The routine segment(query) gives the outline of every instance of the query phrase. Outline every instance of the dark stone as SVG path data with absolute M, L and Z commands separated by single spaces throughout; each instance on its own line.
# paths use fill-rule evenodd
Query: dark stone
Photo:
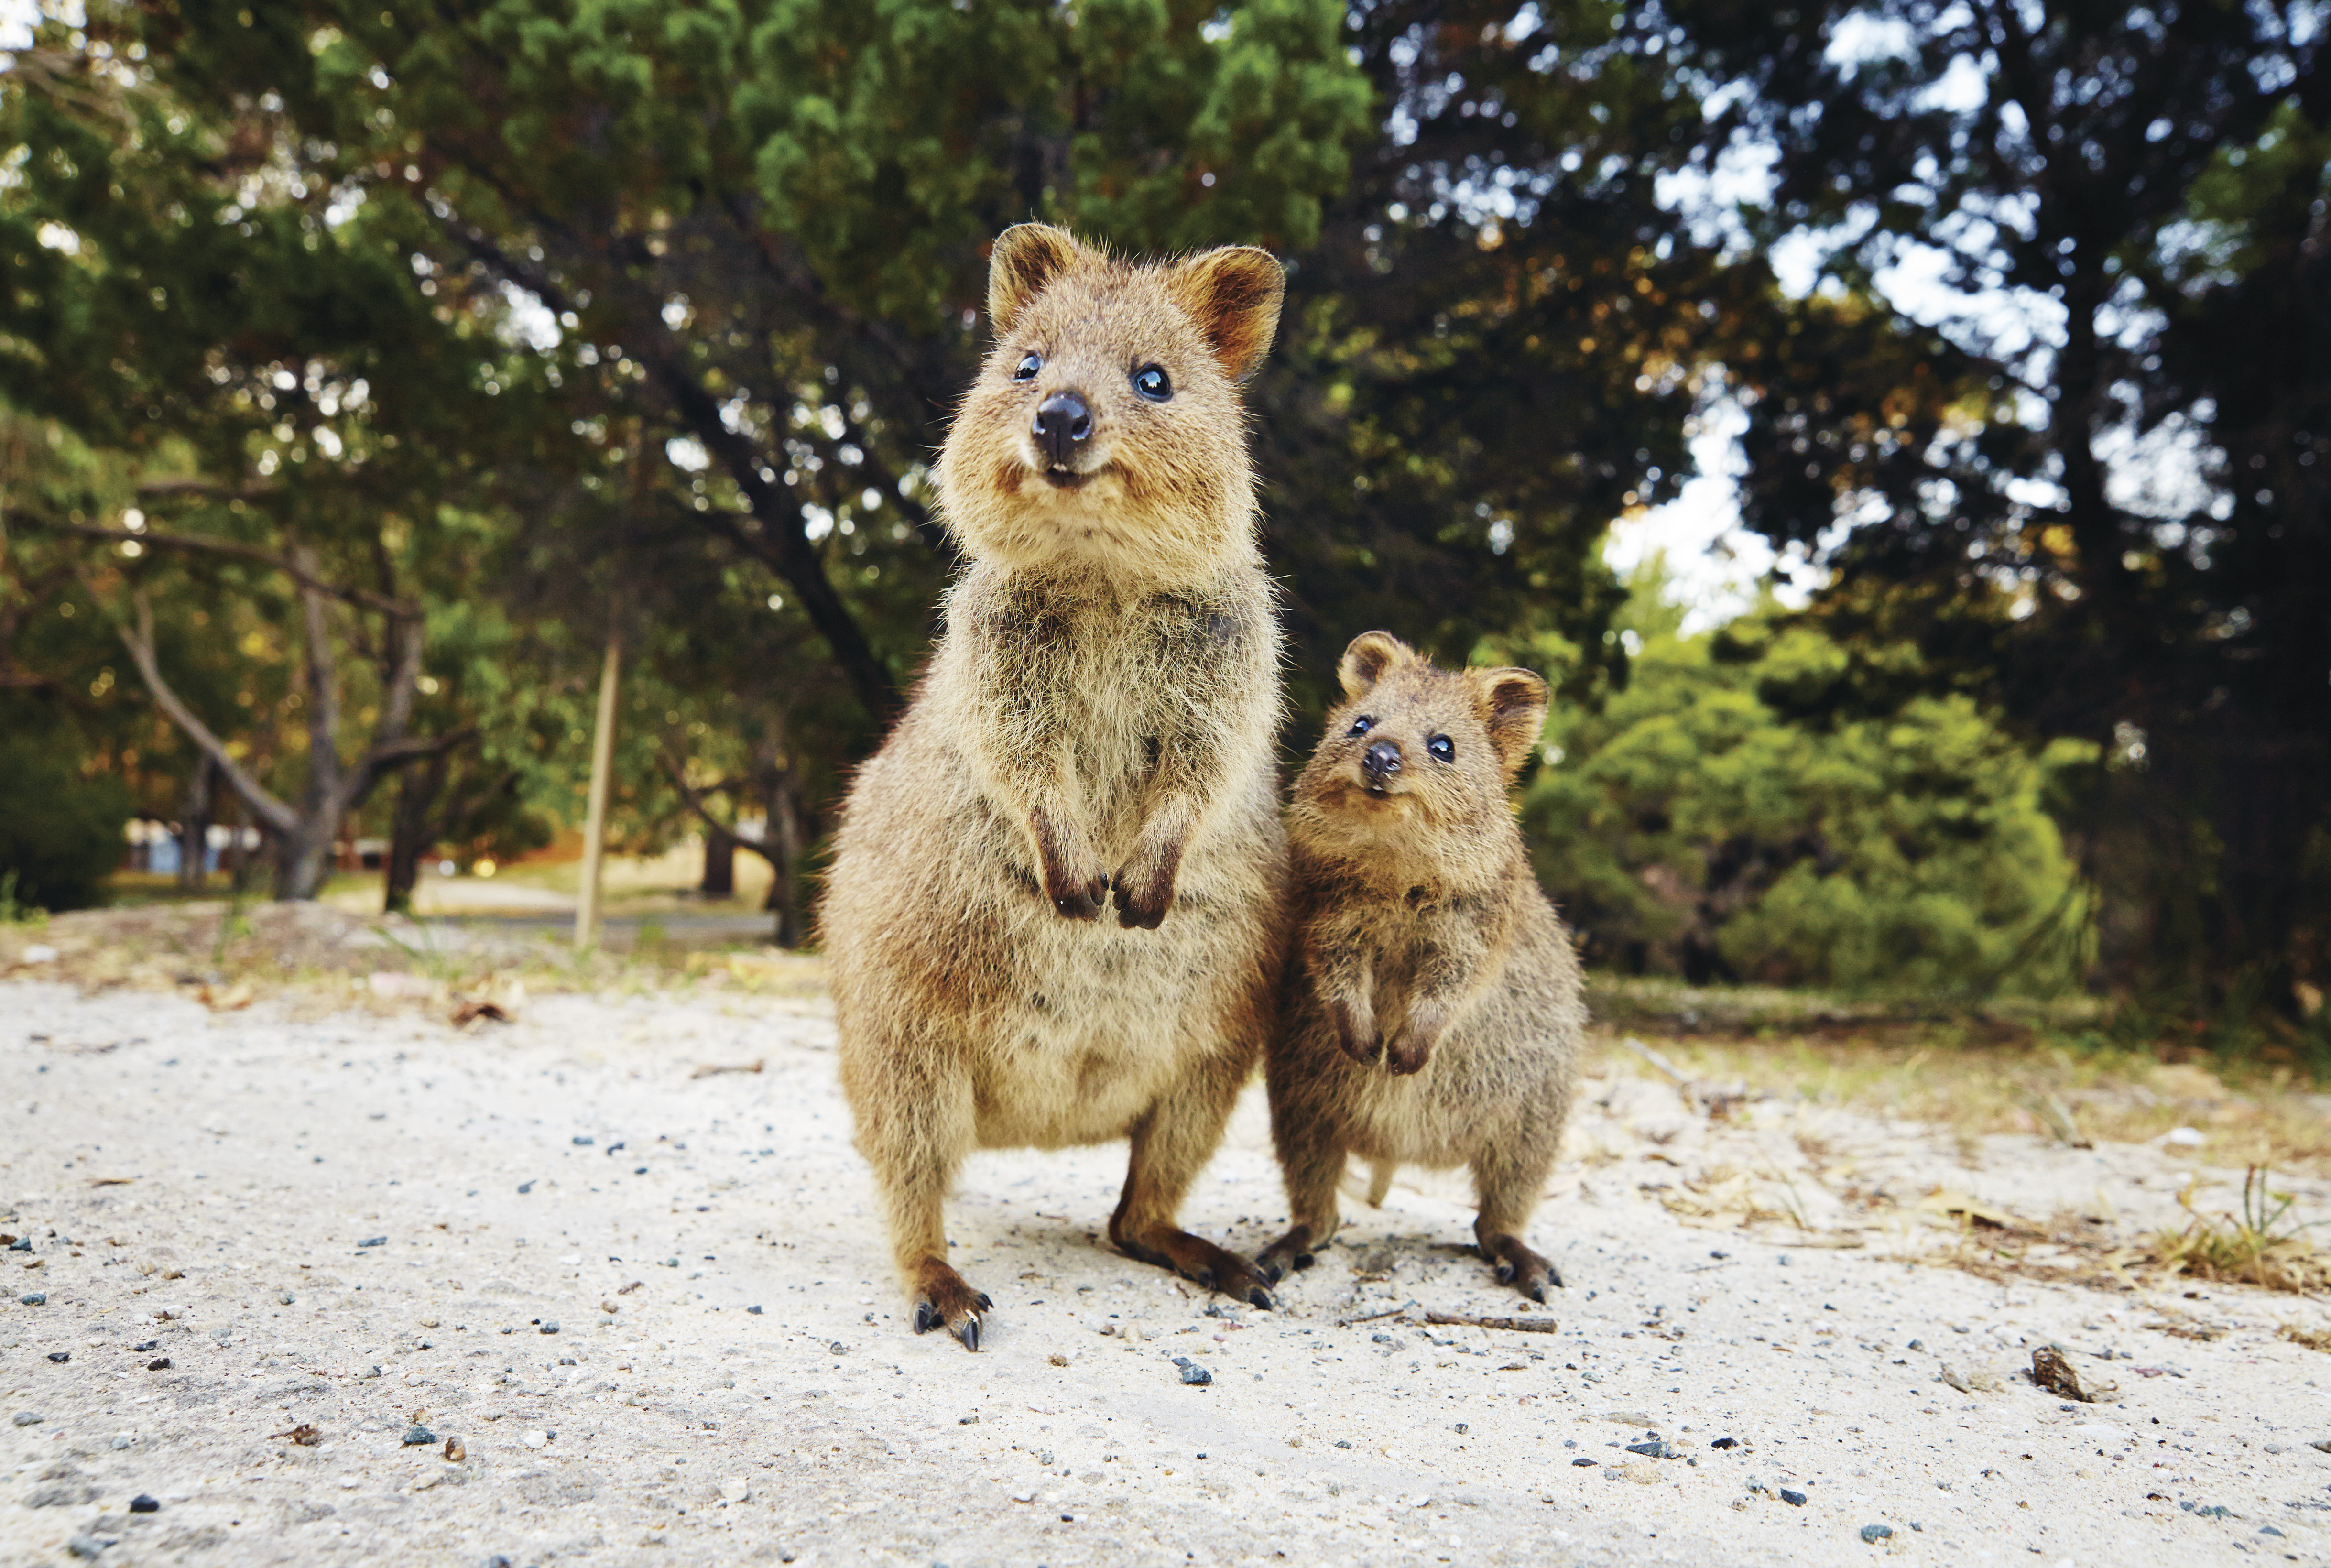
M 530 1180 L 519 1184 L 517 1189 L 518 1193 L 521 1195 L 530 1193 L 535 1184 L 534 1181 Z
M 39 1413 L 28 1411 L 23 1411 L 15 1413 L 12 1419 L 13 1424 L 18 1427 L 28 1427 L 38 1423 L 43 1419 Z
M 595 1139 L 590 1136 L 576 1136 L 571 1138 L 571 1142 L 574 1146 L 585 1147 L 593 1146 Z
M 1721 1450 L 1736 1449 L 1739 1445 L 1737 1440 L 1728 1436 L 1711 1440 L 1710 1449 Z
M 71 1353 L 67 1352 L 48 1353 L 47 1358 L 51 1363 L 62 1364 L 71 1362 Z
M 1174 1362 L 1180 1370 L 1180 1380 L 1185 1385 L 1200 1386 L 1210 1384 L 1213 1380 L 1211 1373 L 1204 1367 L 1185 1357 L 1176 1357 Z
M 158 1342 L 155 1340 L 147 1340 L 135 1345 L 131 1347 L 132 1353 L 150 1353 L 157 1348 Z
M 405 1430 L 402 1440 L 403 1445 L 414 1447 L 433 1445 L 437 1440 L 435 1434 L 423 1426 L 416 1424 Z
M 141 1493 L 133 1498 L 128 1505 L 128 1511 L 133 1514 L 154 1514 L 160 1510 L 159 1501 L 151 1496 Z
M 150 1373 L 171 1369 L 174 1364 L 168 1356 L 156 1358 L 148 1363 L 147 1368 Z
M 1793 1506 L 1804 1506 L 1808 1499 L 1805 1493 L 1783 1487 L 1779 1492 L 1779 1496 L 1784 1502 Z
M 30 1236 L 11 1240 L 7 1250 L 11 1251 L 28 1252 L 33 1250 L 33 1244 Z
M 1891 1537 L 1894 1533 L 1890 1526 L 1881 1524 L 1871 1524 L 1862 1526 L 1859 1533 L 1860 1540 L 1866 1544 L 1873 1544 Z
M 21 1304 L 32 1307 L 46 1306 L 48 1297 L 44 1291 L 28 1292 L 21 1297 Z
M 1656 1459 L 1672 1459 L 1679 1456 L 1676 1450 L 1663 1440 L 1653 1439 L 1641 1442 L 1625 1445 L 1626 1452 Z
M 764 1309 L 761 1305 L 752 1305 L 746 1309 L 749 1315 L 763 1315 Z
M 1572 1466 L 1575 1468 L 1593 1468 L 1599 1462 L 1594 1459 L 1587 1457 L 1575 1458 L 1571 1462 Z
M 561 1331 L 560 1326 L 556 1319 L 543 1321 L 540 1326 L 539 1332 L 544 1335 L 556 1335 Z
M 365 1239 L 360 1240 L 357 1244 L 359 1250 L 384 1247 L 388 1238 L 385 1236 Z

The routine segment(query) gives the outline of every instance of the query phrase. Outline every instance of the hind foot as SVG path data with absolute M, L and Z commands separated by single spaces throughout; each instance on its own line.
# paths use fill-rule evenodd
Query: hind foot
M 1136 1259 L 1169 1269 L 1197 1284 L 1266 1311 L 1275 1307 L 1266 1278 L 1242 1258 L 1203 1239 L 1173 1228 L 1158 1228 L 1138 1237 L 1114 1233 L 1111 1238 L 1124 1252 Z
M 915 1304 L 914 1331 L 918 1335 L 943 1326 L 970 1351 L 979 1350 L 983 1314 L 993 1309 L 992 1298 L 970 1287 L 951 1266 L 937 1259 L 926 1259 L 916 1271 L 917 1298 Z
M 1547 1299 L 1547 1290 L 1564 1285 L 1557 1269 L 1549 1260 L 1531 1250 L 1517 1237 L 1506 1233 L 1481 1238 L 1479 1245 L 1484 1255 L 1494 1266 L 1498 1282 L 1514 1286 L 1532 1300 L 1543 1305 Z
M 1299 1271 L 1310 1268 L 1315 1260 L 1311 1227 L 1297 1224 L 1257 1257 L 1255 1268 L 1270 1284 L 1275 1286 L 1291 1271 Z

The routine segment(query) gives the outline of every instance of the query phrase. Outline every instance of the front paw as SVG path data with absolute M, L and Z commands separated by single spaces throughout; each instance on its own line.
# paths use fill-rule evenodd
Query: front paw
M 1384 1044 L 1385 1066 L 1395 1076 L 1412 1075 L 1421 1070 L 1429 1059 L 1434 1041 L 1422 1031 L 1404 1025 Z
M 1315 1260 L 1312 1234 L 1308 1226 L 1296 1225 L 1257 1257 L 1255 1267 L 1269 1285 L 1275 1287 L 1290 1272 L 1308 1269 Z
M 1373 1020 L 1363 1016 L 1349 1003 L 1339 1000 L 1330 1003 L 1328 1009 L 1337 1043 L 1346 1055 L 1360 1065 L 1374 1065 L 1383 1042 L 1374 1026 Z
M 1111 882 L 1117 892 L 1118 920 L 1123 928 L 1156 929 L 1174 903 L 1183 845 L 1177 841 L 1152 848 L 1144 845 L 1117 873 Z
M 1080 878 L 1065 872 L 1056 875 L 1054 870 L 1048 867 L 1045 880 L 1045 892 L 1056 911 L 1064 917 L 1084 921 L 1097 920 L 1108 894 L 1111 879 L 1103 872 Z
M 1096 862 L 1084 834 L 1066 820 L 1057 821 L 1040 806 L 1031 813 L 1044 894 L 1057 912 L 1067 918 L 1089 921 L 1097 919 L 1108 893 L 1110 878 Z

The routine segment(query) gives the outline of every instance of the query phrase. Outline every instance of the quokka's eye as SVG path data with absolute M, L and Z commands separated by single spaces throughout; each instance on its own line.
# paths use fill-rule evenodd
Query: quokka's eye
M 1346 733 L 1348 736 L 1358 736 L 1365 735 L 1374 727 L 1375 721 L 1371 716 L 1360 716 L 1354 720 Z
M 1032 378 L 1042 368 L 1043 359 L 1040 355 L 1031 352 L 1022 357 L 1013 374 L 1013 379 L 1016 381 L 1025 381 Z
M 1148 401 L 1163 403 L 1171 397 L 1173 388 L 1167 374 L 1161 366 L 1153 364 L 1142 367 L 1132 374 L 1132 385 L 1138 394 Z
M 1435 736 L 1428 741 L 1427 749 L 1434 758 L 1444 764 L 1453 763 L 1455 749 L 1452 742 L 1447 736 Z

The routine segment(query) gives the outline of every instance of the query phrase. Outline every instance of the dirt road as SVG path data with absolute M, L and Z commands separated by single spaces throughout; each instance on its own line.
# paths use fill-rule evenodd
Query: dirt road
M 1470 1216 L 1456 1179 L 1405 1177 L 1266 1313 L 1214 1301 L 1096 1242 L 1122 1174 L 1122 1150 L 982 1155 L 950 1214 L 960 1267 L 998 1303 L 982 1353 L 907 1332 L 834 1080 L 831 1021 L 818 1004 L 681 993 L 538 999 L 510 1025 L 457 1032 L 435 1016 L 298 1015 L 270 1003 L 216 1015 L 177 995 L 0 982 L 0 1230 L 32 1243 L 0 1254 L 0 1563 L 2198 1563 L 2331 1560 L 2331 1357 L 2275 1336 L 2312 1306 L 2236 1288 L 2135 1293 L 1976 1275 L 1920 1260 L 1959 1240 L 1927 1192 L 2033 1216 L 2068 1208 L 2124 1231 L 2173 1215 L 2174 1151 L 2139 1145 L 2083 1152 L 1997 1137 L 1976 1148 L 1822 1107 L 1751 1104 L 1713 1122 L 1631 1068 L 1594 1082 L 1536 1237 L 1565 1273 L 1554 1334 L 1427 1325 L 1422 1315 L 1538 1315 L 1460 1249 Z M 1185 1212 L 1192 1226 L 1251 1250 L 1276 1233 L 1284 1206 L 1253 1102 Z M 2068 1402 L 2018 1375 L 2050 1341 L 2106 1400 Z

